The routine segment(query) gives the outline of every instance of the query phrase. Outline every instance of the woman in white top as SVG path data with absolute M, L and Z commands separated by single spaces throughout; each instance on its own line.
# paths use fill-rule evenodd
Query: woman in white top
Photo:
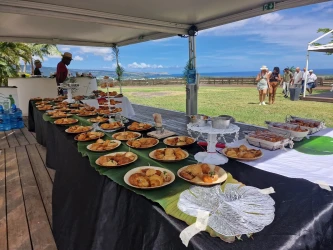
M 265 98 L 267 91 L 269 82 L 269 78 L 268 69 L 266 66 L 263 66 L 260 68 L 261 72 L 257 75 L 256 80 L 257 82 L 258 80 L 257 87 L 257 88 L 259 92 L 259 98 L 260 102 L 259 105 L 266 105 L 265 102 Z

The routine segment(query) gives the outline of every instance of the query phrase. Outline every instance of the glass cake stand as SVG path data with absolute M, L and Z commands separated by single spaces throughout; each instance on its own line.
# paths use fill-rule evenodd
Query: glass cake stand
M 216 129 L 211 126 L 211 122 L 208 121 L 207 125 L 203 127 L 199 127 L 196 123 L 190 123 L 187 125 L 187 129 L 190 136 L 198 139 L 200 137 L 208 143 L 207 148 L 207 152 L 200 152 L 194 155 L 196 161 L 209 164 L 220 165 L 224 164 L 228 162 L 228 158 L 216 152 L 216 143 L 222 140 L 226 143 L 225 135 L 234 134 L 234 141 L 238 141 L 239 132 L 240 128 L 234 124 L 230 124 L 227 129 Z

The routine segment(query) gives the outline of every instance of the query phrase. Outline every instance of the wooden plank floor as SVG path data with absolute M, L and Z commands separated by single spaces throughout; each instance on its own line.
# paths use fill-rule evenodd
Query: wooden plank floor
M 26 127 L 22 129 L 3 132 L 0 132 L 0 250 L 57 250 L 52 233 L 52 189 L 55 171 L 45 167 L 46 149 L 42 146 L 37 144 L 34 133 L 29 132 Z
M 31 144 L 36 144 L 37 142 L 35 138 L 35 133 L 29 132 L 27 128 L 27 126 L 23 127 L 25 128 L 20 129 L 16 129 L 3 132 L 0 131 L 0 149 L 13 148 L 20 146 L 23 146 Z M 27 124 L 27 117 L 24 117 L 23 121 L 24 119 L 25 124 Z

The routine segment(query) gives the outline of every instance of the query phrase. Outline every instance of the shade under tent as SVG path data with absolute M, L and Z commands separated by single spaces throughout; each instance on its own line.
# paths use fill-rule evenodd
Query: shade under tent
M 306 67 L 306 71 L 304 72 L 308 72 L 309 64 L 309 52 L 316 52 L 329 53 L 333 53 L 333 43 L 329 43 L 324 45 L 312 45 L 316 42 L 324 37 L 328 36 L 328 35 L 333 33 L 333 29 L 328 32 L 314 40 L 308 44 L 307 54 Z M 306 86 L 308 78 L 308 75 L 306 74 L 304 81 L 303 97 L 305 97 L 306 91 Z

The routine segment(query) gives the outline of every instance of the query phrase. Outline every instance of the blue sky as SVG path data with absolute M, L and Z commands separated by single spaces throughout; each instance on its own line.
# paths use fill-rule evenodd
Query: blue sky
M 307 43 L 317 38 L 320 34 L 316 33 L 318 28 L 333 28 L 333 1 L 324 3 L 280 11 L 202 31 L 197 35 L 197 66 L 199 73 L 216 72 L 236 72 L 257 70 L 263 65 L 267 65 L 270 69 L 276 66 L 283 68 L 287 66 L 305 66 Z M 188 40 L 184 38 L 174 37 L 160 40 L 120 47 L 120 62 L 126 71 L 181 73 L 188 59 Z M 58 45 L 61 52 L 70 51 L 75 59 L 68 68 L 77 69 L 91 69 L 114 70 L 114 62 L 110 48 L 103 48 L 76 46 Z M 310 53 L 310 68 L 317 69 L 333 68 L 333 57 L 320 53 Z M 59 60 L 55 55 L 44 59 L 44 66 L 56 66 Z M 319 42 L 325 43 L 330 39 L 323 39 Z

